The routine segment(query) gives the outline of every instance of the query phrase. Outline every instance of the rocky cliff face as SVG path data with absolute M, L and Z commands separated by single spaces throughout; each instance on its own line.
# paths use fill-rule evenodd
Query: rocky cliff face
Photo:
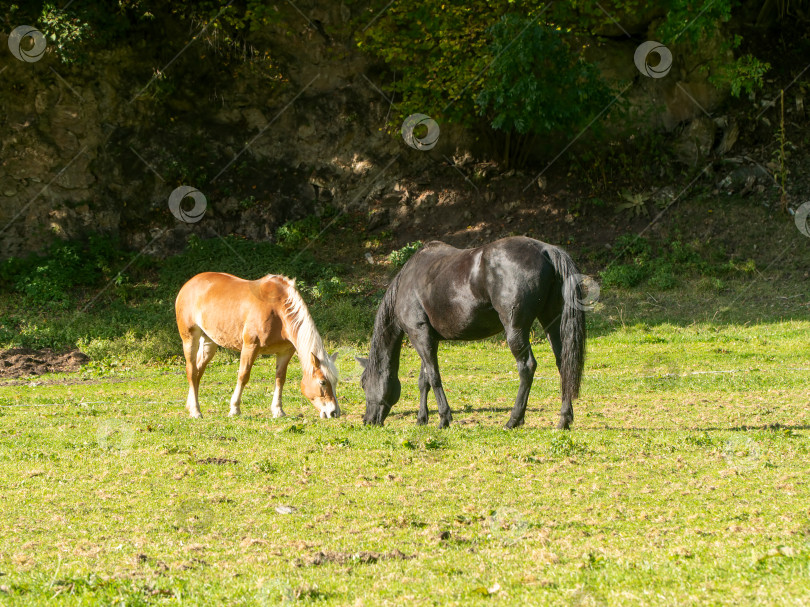
M 324 206 L 368 208 L 370 200 L 398 208 L 399 216 L 420 193 L 407 194 L 398 183 L 404 177 L 427 174 L 442 157 L 462 154 L 473 146 L 474 135 L 443 125 L 439 145 L 428 153 L 408 148 L 400 137 L 385 132 L 386 119 L 394 109 L 378 89 L 390 75 L 359 52 L 344 26 L 352 16 L 345 7 L 306 7 L 299 3 L 304 15 L 289 9 L 278 26 L 253 35 L 251 49 L 222 48 L 197 27 L 171 20 L 147 26 L 129 38 L 129 46 L 93 52 L 66 66 L 49 47 L 39 61 L 21 61 L 9 51 L 9 33 L 0 34 L 0 247 L 0 259 L 41 249 L 55 238 L 74 238 L 91 231 L 117 234 L 126 246 L 158 254 L 180 249 L 191 232 L 206 237 L 235 233 L 251 239 L 270 239 L 279 223 L 321 211 Z M 675 60 L 672 77 L 667 80 L 643 77 L 632 62 L 637 42 L 620 36 L 602 44 L 598 59 L 606 76 L 625 89 L 633 111 L 628 129 L 679 128 L 716 107 L 722 97 L 692 65 L 701 59 Z M 684 156 L 704 154 L 714 143 L 714 125 L 702 119 L 705 128 L 687 130 Z M 196 189 L 204 198 L 204 215 L 189 196 L 172 211 L 169 200 L 180 185 Z

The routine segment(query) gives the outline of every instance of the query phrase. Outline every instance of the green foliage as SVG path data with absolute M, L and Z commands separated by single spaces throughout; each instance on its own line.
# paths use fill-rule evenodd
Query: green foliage
M 625 288 L 632 288 L 646 281 L 654 288 L 665 290 L 673 288 L 677 285 L 676 273 L 681 274 L 693 270 L 702 268 L 700 257 L 693 247 L 674 241 L 660 249 L 658 257 L 654 257 L 652 247 L 647 239 L 633 234 L 620 237 L 614 246 L 618 257 L 627 262 L 610 264 L 601 274 L 603 287 L 615 286 Z
M 641 255 L 650 254 L 652 249 L 651 245 L 647 238 L 634 234 L 626 234 L 617 238 L 614 249 L 618 251 L 617 255 L 622 256 L 629 256 L 633 257 Z
M 460 3 L 449 3 L 438 0 L 422 0 L 408 3 L 393 3 L 374 24 L 359 35 L 358 46 L 384 61 L 398 76 L 395 82 L 384 87 L 396 97 L 400 115 L 392 118 L 391 128 L 396 128 L 405 116 L 419 111 L 438 119 L 469 125 L 475 109 L 473 100 L 480 90 L 482 82 L 474 76 L 483 72 L 491 58 L 488 52 L 488 29 L 508 8 L 507 1 Z M 385 6 L 381 1 L 379 10 Z
M 311 215 L 300 220 L 292 221 L 286 223 L 279 228 L 276 233 L 276 241 L 280 247 L 289 250 L 300 248 L 308 242 L 316 237 L 320 231 L 320 220 L 317 216 Z
M 56 49 L 58 56 L 63 63 L 83 63 L 89 60 L 89 52 L 109 46 L 114 42 L 138 31 L 144 22 L 151 21 L 162 22 L 179 19 L 201 32 L 201 37 L 217 49 L 219 60 L 225 62 L 234 57 L 249 63 L 271 63 L 268 53 L 247 47 L 245 42 L 248 35 L 280 21 L 281 13 L 276 7 L 261 0 L 250 0 L 240 3 L 224 0 L 183 0 L 167 3 L 160 0 L 83 0 L 79 2 L 61 3 L 65 9 L 52 2 L 29 2 L 9 7 L 7 20 L 16 24 L 29 22 L 39 28 L 47 37 L 49 46 Z
M 729 85 L 731 94 L 735 97 L 739 97 L 740 93 L 744 91 L 750 95 L 757 89 L 762 87 L 764 74 L 771 68 L 771 64 L 760 60 L 750 54 L 746 54 L 737 58 L 729 63 L 723 64 L 719 67 L 717 72 L 710 75 L 709 81 L 716 86 Z
M 644 14 L 655 24 L 653 35 L 667 45 L 678 45 L 686 52 L 718 34 L 739 4 L 738 0 L 682 0 L 651 4 L 633 0 L 596 1 L 588 0 L 560 3 L 505 0 L 477 0 L 460 4 L 431 0 L 389 5 L 381 0 L 368 8 L 377 18 L 358 35 L 358 46 L 385 62 L 393 75 L 391 84 L 380 84 L 394 96 L 400 113 L 391 115 L 390 130 L 397 131 L 404 117 L 419 111 L 438 121 L 475 126 L 474 115 L 484 115 L 492 128 L 517 137 L 567 131 L 587 122 L 607 105 L 612 96 L 593 66 L 583 60 L 583 48 L 607 28 L 616 28 L 614 17 Z M 759 85 L 768 66 L 749 55 L 733 61 L 727 52 L 738 42 L 727 42 L 705 67 L 715 78 L 729 82 L 736 93 Z M 526 146 L 528 142 L 506 138 L 504 160 L 522 160 L 515 146 Z
M 558 27 L 538 23 L 536 17 L 525 17 L 510 12 L 489 29 L 493 40 L 489 45 L 489 55 L 494 58 L 486 74 L 482 90 L 476 98 L 480 114 L 489 116 L 494 129 L 523 134 L 543 134 L 574 129 L 586 123 L 609 102 L 611 96 L 608 87 L 601 79 L 595 66 L 584 61 L 580 49 L 576 50 L 576 40 Z
M 421 248 L 423 243 L 420 241 L 416 241 L 407 244 L 401 248 L 390 253 L 388 258 L 393 267 L 396 269 L 403 267 L 408 260 Z
M 683 40 L 694 45 L 699 44 L 703 38 L 710 38 L 716 35 L 723 24 L 728 22 L 731 18 L 733 8 L 739 5 L 739 0 L 675 0 L 664 4 L 667 8 L 666 17 L 656 29 L 655 33 L 658 40 L 664 44 L 671 44 L 679 40 Z
M 86 241 L 57 242 L 53 244 L 45 256 L 32 256 L 26 259 L 10 258 L 0 263 L 0 281 L 13 289 L 26 295 L 30 301 L 35 303 L 64 302 L 70 300 L 70 293 L 73 288 L 95 286 L 106 280 L 115 279 L 118 286 L 125 281 L 125 276 L 116 274 L 116 269 L 129 255 L 120 251 L 115 240 L 101 235 L 91 235 Z
M 319 280 L 310 290 L 311 296 L 315 299 L 332 299 L 340 295 L 347 294 L 349 290 L 348 286 L 344 283 L 342 279 L 337 276 L 332 276 L 329 278 Z
M 587 450 L 583 446 L 578 444 L 573 440 L 568 432 L 558 432 L 553 437 L 549 446 L 549 454 L 554 457 L 569 457 L 579 453 L 583 453 Z
M 674 288 L 678 282 L 675 273 L 675 267 L 667 261 L 665 261 L 654 265 L 653 270 L 648 282 L 653 287 L 660 290 L 668 290 Z
M 266 474 L 276 474 L 279 470 L 279 466 L 275 463 L 269 459 L 264 459 L 254 463 L 255 469 L 260 472 Z
M 160 273 L 162 288 L 171 292 L 176 290 L 186 281 L 200 272 L 209 271 L 227 272 L 248 279 L 256 279 L 268 274 L 282 274 L 299 279 L 298 289 L 304 288 L 307 283 L 313 284 L 321 280 L 327 281 L 336 276 L 334 267 L 316 261 L 310 251 L 296 252 L 273 243 L 265 242 L 254 242 L 232 236 L 202 240 L 192 234 L 183 253 L 166 259 L 162 264 Z M 318 223 L 315 217 L 316 222 L 309 226 L 314 230 Z
M 614 286 L 626 288 L 631 288 L 637 286 L 649 276 L 649 271 L 641 261 L 627 264 L 615 264 L 608 267 L 600 273 L 602 286 L 607 287 Z
M 65 63 L 72 63 L 82 56 L 80 52 L 80 46 L 86 39 L 92 35 L 92 29 L 90 24 L 78 17 L 70 15 L 67 11 L 59 9 L 52 4 L 46 3 L 43 8 L 39 21 L 47 35 L 48 43 L 56 48 L 60 59 Z
M 730 260 L 720 251 L 702 250 L 698 242 L 686 243 L 676 240 L 662 243 L 655 249 L 646 238 L 633 234 L 618 238 L 614 247 L 615 257 L 609 265 L 600 273 L 602 285 L 608 287 L 632 288 L 646 282 L 651 287 L 661 290 L 669 290 L 678 286 L 680 277 L 690 276 L 708 278 L 716 291 L 724 285 L 717 277 L 732 274 L 749 274 L 755 270 L 753 259 L 742 262 Z
M 645 203 L 649 197 L 639 193 L 633 194 L 628 191 L 622 192 L 622 198 L 626 201 L 616 206 L 616 213 L 626 212 L 631 217 L 650 216 Z

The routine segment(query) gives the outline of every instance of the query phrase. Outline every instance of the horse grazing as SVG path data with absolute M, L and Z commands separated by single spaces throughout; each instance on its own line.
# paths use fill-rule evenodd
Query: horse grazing
M 179 291 L 175 304 L 177 324 L 183 344 L 189 388 L 187 407 L 192 418 L 201 418 L 198 396 L 200 379 L 219 346 L 241 352 L 237 384 L 230 401 L 230 416 L 239 415 L 242 392 L 249 379 L 252 366 L 259 354 L 276 354 L 275 390 L 271 407 L 273 417 L 284 416 L 281 393 L 286 379 L 287 366 L 296 350 L 302 366 L 301 392 L 319 409 L 321 418 L 339 417 L 340 411 L 335 395 L 337 376 L 335 365 L 336 354 L 331 357 L 325 351 L 322 340 L 305 303 L 296 289 L 294 281 L 283 276 L 269 275 L 252 282 L 224 273 L 206 272 L 193 276 Z
M 520 381 L 518 392 L 507 429 L 522 425 L 536 365 L 530 342 L 530 330 L 535 318 L 539 320 L 550 342 L 561 378 L 562 405 L 558 428 L 567 429 L 573 421 L 572 400 L 578 396 L 585 356 L 586 329 L 579 282 L 581 278 L 570 256 L 559 248 L 525 237 L 509 237 L 476 248 L 461 250 L 438 241 L 429 242 L 413 256 L 391 282 L 377 311 L 368 359 L 356 359 L 365 367 L 360 381 L 366 396 L 365 424 L 381 425 L 400 396 L 401 387 L 398 374 L 402 341 L 405 332 L 422 360 L 419 380 L 420 400 L 417 424 L 426 424 L 428 420 L 427 398 L 430 388 L 434 391 L 440 417 L 439 428 L 447 428 L 453 417 L 442 386 L 437 359 L 438 342 L 442 340 L 480 340 L 504 330 L 509 347 L 516 360 Z

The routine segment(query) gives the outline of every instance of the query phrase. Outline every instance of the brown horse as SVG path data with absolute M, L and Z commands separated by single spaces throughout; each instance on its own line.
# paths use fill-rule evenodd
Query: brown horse
M 196 275 L 181 288 L 175 302 L 177 325 L 183 344 L 189 388 L 187 407 L 192 418 L 202 418 L 198 397 L 200 379 L 219 346 L 241 352 L 238 379 L 230 404 L 230 416 L 239 415 L 242 391 L 249 379 L 252 366 L 258 354 L 276 354 L 275 390 L 271 407 L 274 418 L 283 416 L 281 394 L 286 378 L 287 367 L 294 353 L 298 352 L 303 374 L 301 390 L 320 412 L 321 418 L 339 417 L 340 411 L 335 395 L 337 373 L 334 362 L 337 355 L 330 357 L 326 352 L 321 338 L 305 303 L 296 289 L 294 281 L 283 276 L 269 275 L 252 282 L 224 273 L 206 272 Z

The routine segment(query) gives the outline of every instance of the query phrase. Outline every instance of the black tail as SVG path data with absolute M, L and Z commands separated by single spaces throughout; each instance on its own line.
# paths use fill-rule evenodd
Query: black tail
M 584 366 L 586 338 L 586 326 L 580 275 L 571 257 L 563 250 L 549 245 L 545 250 L 562 284 L 563 306 L 561 313 L 561 324 L 562 352 L 560 368 L 562 398 L 564 402 L 571 402 L 578 397 Z

